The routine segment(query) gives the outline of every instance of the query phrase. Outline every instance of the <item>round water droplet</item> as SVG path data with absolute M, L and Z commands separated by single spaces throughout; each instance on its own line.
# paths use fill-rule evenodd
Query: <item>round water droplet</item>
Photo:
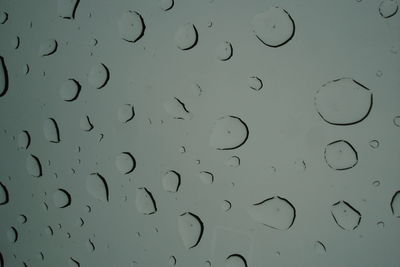
M 13 227 L 10 227 L 7 231 L 6 236 L 7 234 L 7 240 L 8 238 L 9 242 L 13 243 L 17 242 L 18 238 L 18 233 L 15 227 L 11 226 Z
M 293 224 L 295 220 L 296 214 L 296 210 L 294 206 L 290 202 L 284 198 L 277 196 L 264 200 L 251 206 L 248 211 L 253 220 L 257 222 L 272 228 L 280 230 L 286 230 L 290 228 Z
M 344 201 L 341 201 L 334 203 L 331 208 L 331 213 L 334 220 L 339 227 L 345 230 L 351 230 L 356 229 L 359 225 L 361 221 L 361 216 L 360 212 L 353 207 L 348 203 Z
M 249 133 L 248 128 L 244 121 L 237 117 L 233 116 L 225 116 L 219 118 L 214 124 L 212 130 L 210 138 L 210 145 L 215 148 L 219 150 L 229 150 L 238 148 L 244 144 L 248 138 Z
M 247 262 L 245 258 L 242 255 L 238 254 L 233 254 L 229 256 L 228 256 L 225 261 L 225 267 L 247 267 Z
M 17 219 L 18 222 L 22 224 L 25 224 L 27 221 L 27 217 L 25 215 L 21 214 L 20 214 Z
M 358 153 L 350 143 L 344 140 L 337 140 L 327 145 L 325 149 L 325 160 L 329 167 L 335 170 L 346 170 L 351 168 L 355 166 L 358 162 Z
M 79 1 L 80 0 L 57 0 L 57 13 L 59 17 L 66 19 L 73 19 L 75 18 L 75 14 Z
M 39 158 L 31 154 L 27 157 L 26 164 L 27 172 L 32 176 L 37 177 L 41 177 L 42 175 L 42 167 Z
M 108 69 L 105 64 L 101 63 L 92 67 L 88 75 L 88 81 L 90 85 L 98 89 L 100 89 L 104 87 L 107 83 L 110 77 L 110 74 Z
M 55 53 L 58 47 L 58 44 L 56 40 L 54 39 L 48 39 L 40 45 L 39 52 L 40 56 L 42 56 L 42 57 L 51 55 Z
M 317 91 L 314 99 L 317 112 L 325 122 L 335 125 L 350 125 L 358 123 L 364 120 L 368 115 L 372 107 L 373 97 L 371 90 L 351 78 L 341 78 L 329 82 L 325 84 Z
M 142 17 L 138 12 L 129 10 L 129 11 L 124 12 L 118 22 L 118 27 L 120 38 L 128 42 L 133 42 L 133 43 L 141 39 L 144 34 L 146 26 Z
M 116 166 L 116 167 L 120 173 L 124 174 L 128 174 L 132 172 L 135 168 L 136 167 L 136 163 L 135 159 L 131 153 L 127 152 L 123 152 L 116 156 L 115 162 Z
M 28 131 L 23 131 L 18 135 L 17 140 L 17 147 L 20 149 L 27 149 L 29 147 L 31 140 L 30 135 Z
M 94 198 L 100 200 L 104 202 L 108 202 L 109 200 L 109 190 L 108 185 L 105 178 L 101 175 L 98 173 L 93 173 L 89 175 L 88 174 L 86 181 L 86 188 L 89 194 Z
M 226 165 L 230 167 L 236 167 L 240 166 L 240 158 L 236 156 L 233 156 L 231 157 L 227 160 Z
M 69 192 L 64 189 L 58 188 L 53 194 L 53 202 L 56 208 L 65 208 L 71 205 L 71 196 Z
M 181 182 L 181 175 L 177 172 L 173 170 L 169 170 L 171 171 L 166 172 L 163 177 L 162 180 L 163 187 L 165 191 L 170 192 L 177 192 L 180 186 Z
M 144 187 L 141 187 L 136 189 L 136 207 L 139 213 L 145 214 L 146 215 L 150 215 L 156 213 L 157 209 L 156 203 L 151 192 Z
M 0 97 L 3 97 L 6 93 L 8 89 L 9 85 L 8 73 L 6 65 L 3 57 L 1 55 L 0 57 Z
M 174 0 L 159 0 L 159 5 L 162 10 L 167 11 L 173 8 L 174 4 Z
M 197 44 L 198 40 L 198 33 L 196 28 L 193 24 L 187 23 L 186 25 L 180 26 L 175 34 L 174 38 L 176 46 L 180 49 L 183 50 L 188 50 L 192 48 Z
M 396 127 L 400 127 L 400 115 L 396 116 L 395 116 L 393 120 L 393 122 Z
M 135 115 L 134 109 L 133 105 L 129 104 L 125 104 L 121 106 L 120 106 L 118 110 L 118 120 L 122 123 L 126 123 L 133 119 Z
M 167 112 L 175 119 L 180 119 L 185 120 L 190 119 L 192 118 L 192 114 L 188 110 L 185 105 L 182 101 L 175 97 L 170 99 L 164 103 L 164 107 Z
M 196 215 L 190 212 L 185 212 L 178 217 L 178 231 L 182 241 L 185 248 L 190 249 L 196 247 L 199 243 L 203 234 L 204 228 L 204 226 L 202 220 Z
M 169 263 L 171 266 L 175 266 L 177 261 L 175 257 L 176 256 L 170 256 L 169 259 Z
M 215 53 L 217 58 L 222 61 L 226 61 L 230 59 L 232 57 L 233 53 L 233 48 L 231 43 L 226 41 L 221 43 L 216 47 L 216 49 Z
M 398 218 L 400 218 L 400 191 L 397 191 L 393 196 L 390 203 L 391 210 L 394 216 Z
M 230 210 L 232 206 L 231 202 L 227 200 L 224 200 L 221 205 L 222 210 L 226 212 Z
M 261 90 L 263 86 L 263 82 L 262 81 L 259 77 L 255 76 L 251 76 L 250 78 L 249 76 L 248 82 L 248 86 L 252 89 L 256 91 L 260 91 Z
M 0 24 L 5 24 L 8 19 L 8 14 L 7 12 L 1 11 L 0 14 Z
M 81 116 L 80 123 L 80 128 L 83 130 L 88 132 L 92 130 L 94 127 L 90 120 L 89 116 L 83 116 L 82 118 Z
M 379 147 L 380 144 L 378 140 L 371 140 L 369 143 L 369 145 L 370 147 L 375 149 Z
M 198 176 L 203 183 L 206 184 L 212 184 L 214 180 L 214 176 L 211 172 L 203 171 L 199 173 Z
M 295 25 L 293 20 L 289 13 L 285 10 L 279 7 L 271 7 L 264 12 L 256 15 L 253 19 L 253 30 L 257 38 L 265 45 L 271 47 L 279 47 L 285 44 L 290 41 L 293 37 L 295 32 Z
M 385 225 L 386 224 L 382 221 L 378 221 L 380 222 L 377 222 L 377 227 L 381 229 L 383 229 Z
M 320 241 L 316 241 L 314 244 L 314 249 L 317 254 L 325 254 L 326 252 L 326 248 L 324 244 Z
M 384 18 L 389 18 L 393 16 L 397 13 L 398 9 L 398 5 L 397 0 L 383 0 L 379 5 L 379 14 Z
M 60 90 L 60 96 L 64 101 L 71 102 L 77 99 L 81 90 L 81 86 L 78 81 L 77 81 L 74 79 L 68 79 L 61 85 Z
M 54 118 L 50 118 L 46 120 L 45 120 L 43 124 L 43 130 L 45 138 L 50 142 L 55 143 L 59 143 L 60 141 L 60 133 L 58 125 L 55 119 Z
M 4 184 L 0 182 L 0 205 L 4 205 L 8 203 L 9 201 L 9 196 L 7 188 Z

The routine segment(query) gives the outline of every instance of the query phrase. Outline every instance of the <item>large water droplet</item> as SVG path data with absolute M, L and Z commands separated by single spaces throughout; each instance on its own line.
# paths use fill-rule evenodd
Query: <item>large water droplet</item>
M 393 16 L 397 13 L 398 9 L 398 4 L 396 0 L 383 0 L 379 5 L 379 14 L 384 18 L 389 18 Z
M 329 167 L 335 170 L 346 170 L 351 168 L 355 166 L 358 162 L 358 153 L 350 143 L 344 140 L 338 140 L 331 143 L 326 146 L 324 156 L 325 156 L 325 160 Z
M 139 40 L 144 34 L 146 26 L 142 17 L 138 12 L 129 10 L 129 11 L 124 12 L 118 22 L 118 28 L 120 37 L 124 40 L 129 42 L 133 42 L 133 43 Z
M 64 189 L 58 188 L 53 194 L 53 202 L 56 208 L 63 208 L 67 207 L 71 205 L 71 196 L 69 192 Z
M 359 225 L 361 221 L 361 216 L 360 212 L 353 207 L 348 203 L 345 201 L 341 201 L 334 203 L 331 208 L 331 213 L 337 225 L 341 228 L 345 230 L 351 230 L 356 229 Z
M 89 84 L 98 89 L 100 89 L 104 87 L 107 83 L 110 77 L 110 73 L 109 70 L 105 64 L 101 63 L 92 67 L 90 71 L 88 76 L 88 80 Z
M 29 132 L 24 130 L 18 135 L 17 140 L 17 147 L 20 149 L 27 149 L 29 147 L 31 140 Z
M 222 61 L 226 61 L 230 59 L 231 58 L 233 54 L 233 51 L 232 44 L 229 42 L 226 41 L 221 43 L 216 47 L 216 49 L 215 53 L 217 58 Z
M 88 174 L 86 181 L 86 188 L 90 195 L 94 198 L 102 201 L 107 202 L 109 201 L 109 190 L 108 185 L 105 178 L 101 175 L 98 173 L 93 173 L 89 175 Z
M 77 81 L 74 79 L 68 79 L 61 85 L 60 90 L 60 96 L 64 101 L 71 102 L 77 99 L 81 90 L 81 86 L 78 81 Z
M 151 192 L 144 187 L 141 187 L 136 189 L 136 207 L 139 213 L 145 214 L 146 215 L 150 215 L 156 213 L 157 209 L 156 203 Z
M 180 26 L 175 34 L 174 38 L 176 46 L 180 49 L 183 50 L 188 50 L 192 48 L 197 44 L 198 40 L 198 33 L 196 28 L 193 24 L 187 23 L 187 24 Z
M 214 123 L 210 137 L 210 145 L 215 148 L 221 150 L 228 150 L 235 149 L 239 147 L 245 143 L 248 138 L 249 133 L 248 128 L 244 121 L 237 117 L 233 116 L 225 116 L 221 117 Z
M 285 44 L 293 38 L 295 31 L 295 26 L 294 22 L 289 13 L 285 10 L 279 7 L 271 7 L 264 12 L 256 15 L 253 19 L 253 30 L 256 36 L 261 42 L 267 46 L 272 47 L 279 47 Z
M 178 217 L 178 231 L 181 238 L 184 246 L 188 249 L 196 247 L 199 243 L 203 234 L 204 228 L 203 222 L 201 220 L 198 216 L 190 212 L 185 212 Z
M 365 119 L 370 112 L 373 102 L 373 95 L 370 89 L 350 78 L 341 78 L 329 82 L 325 84 L 317 91 L 314 99 L 317 112 L 325 122 L 335 125 L 350 125 L 358 123 Z
M 50 142 L 55 143 L 59 143 L 60 141 L 60 133 L 58 125 L 55 119 L 54 118 L 50 118 L 46 120 L 45 120 L 43 124 L 43 130 L 45 138 Z
M 174 0 L 160 0 L 159 3 L 159 5 L 162 10 L 167 11 L 173 8 L 174 4 Z
M 1 55 L 0 57 L 0 97 L 4 96 L 6 93 L 8 89 L 9 85 L 8 73 L 6 65 L 3 57 Z
M 59 17 L 66 19 L 73 19 L 75 18 L 75 14 L 78 4 L 80 0 L 57 0 L 57 12 Z
M 6 187 L 3 183 L 0 182 L 0 205 L 4 205 L 8 203 L 9 201 L 9 195 L 8 191 Z
M 248 211 L 251 217 L 257 222 L 275 229 L 286 230 L 290 228 L 293 224 L 295 220 L 296 215 L 296 211 L 294 206 L 290 202 L 284 198 L 277 196 L 264 200 L 251 206 Z
M 170 192 L 177 192 L 181 183 L 181 175 L 177 172 L 173 170 L 169 170 L 171 171 L 166 172 L 163 177 L 162 180 L 163 187 L 165 191 Z
M 225 261 L 225 267 L 247 267 L 247 262 L 245 258 L 242 255 L 238 254 L 233 254 L 229 256 L 228 256 Z
M 40 45 L 39 52 L 40 56 L 42 56 L 42 57 L 51 55 L 55 53 L 58 47 L 58 44 L 56 40 L 54 39 L 48 39 Z
M 28 156 L 26 162 L 26 166 L 28 173 L 32 176 L 37 177 L 41 177 L 42 175 L 42 167 L 39 158 L 32 154 Z
M 116 156 L 115 162 L 116 166 L 116 167 L 120 173 L 124 174 L 128 174 L 132 172 L 135 168 L 136 167 L 136 163 L 135 159 L 131 153 L 127 152 L 123 152 Z
M 171 115 L 172 115 L 174 119 L 184 119 L 182 120 L 191 119 L 192 117 L 192 115 L 188 110 L 185 105 L 182 101 L 175 97 L 174 97 L 165 102 L 164 105 L 165 110 Z
M 397 191 L 393 196 L 390 203 L 391 210 L 394 216 L 397 216 L 395 217 L 400 218 L 400 191 Z
M 118 120 L 122 123 L 126 123 L 133 119 L 135 115 L 134 109 L 133 105 L 129 104 L 125 104 L 121 106 L 120 106 L 118 110 Z
M 203 183 L 206 184 L 212 184 L 214 180 L 214 175 L 210 172 L 204 171 L 200 171 L 202 172 L 198 173 L 198 176 Z

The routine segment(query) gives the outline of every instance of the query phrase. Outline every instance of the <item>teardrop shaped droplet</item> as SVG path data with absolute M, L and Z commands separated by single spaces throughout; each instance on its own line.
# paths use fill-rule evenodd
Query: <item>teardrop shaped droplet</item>
M 163 177 L 162 180 L 163 187 L 165 191 L 170 192 L 177 192 L 180 186 L 181 182 L 181 175 L 177 172 L 173 170 L 169 170 L 171 171 L 166 172 Z
M 53 118 L 48 118 L 48 119 L 44 121 L 43 128 L 44 135 L 46 139 L 50 142 L 54 143 L 58 143 L 61 141 L 60 138 L 60 133 L 58 125 L 55 119 Z
M 116 167 L 120 173 L 124 174 L 128 174 L 132 172 L 135 168 L 136 167 L 136 163 L 135 159 L 131 153 L 127 152 L 123 152 L 116 156 L 115 162 L 116 166 Z
M 199 243 L 202 237 L 204 229 L 204 225 L 201 219 L 196 215 L 190 212 L 185 212 L 178 217 L 178 231 L 182 241 L 185 248 L 190 249 L 196 247 Z
M 197 44 L 198 40 L 198 33 L 196 28 L 193 24 L 187 23 L 186 25 L 180 26 L 175 34 L 174 38 L 176 46 L 180 49 L 183 50 L 188 50 L 192 48 Z
M 42 167 L 39 158 L 32 154 L 28 156 L 26 162 L 26 167 L 29 174 L 34 177 L 41 177 L 42 175 Z
M 60 188 L 53 193 L 53 202 L 56 208 L 65 208 L 71 205 L 71 197 L 70 193 L 67 190 Z
M 360 212 L 353 207 L 348 203 L 345 201 L 339 201 L 335 203 L 334 203 L 331 208 L 331 214 L 334 220 L 338 226 L 344 230 L 352 230 L 356 229 L 359 225 L 361 221 L 361 216 Z
M 136 189 L 136 207 L 139 213 L 141 213 L 146 215 L 150 215 L 156 213 L 157 209 L 157 206 L 155 201 L 151 192 L 144 187 L 141 187 Z
M 105 64 L 101 63 L 92 67 L 88 75 L 88 81 L 90 85 L 98 89 L 100 89 L 104 87 L 107 83 L 110 78 L 110 74 L 109 70 Z
M 88 174 L 86 181 L 86 188 L 90 195 L 94 198 L 100 200 L 104 202 L 108 202 L 109 200 L 109 190 L 108 185 L 105 178 L 101 175 L 98 173 L 93 173 L 89 175 Z
M 247 125 L 239 117 L 231 116 L 225 116 L 221 117 L 214 123 L 210 137 L 210 145 L 215 148 L 219 150 L 229 150 L 238 148 L 244 144 L 247 141 L 249 133 Z
M 71 79 L 66 80 L 61 86 L 60 91 L 60 98 L 67 102 L 71 102 L 77 99 L 81 90 L 81 86 L 78 81 L 75 81 L 77 80 L 71 78 Z

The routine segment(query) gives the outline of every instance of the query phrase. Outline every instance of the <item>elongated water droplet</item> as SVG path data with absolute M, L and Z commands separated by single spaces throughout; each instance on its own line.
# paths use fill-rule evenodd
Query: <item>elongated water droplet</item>
M 247 267 L 247 262 L 245 258 L 242 255 L 238 254 L 233 254 L 229 256 L 228 256 L 225 261 L 225 267 Z
M 360 212 L 353 207 L 348 203 L 345 201 L 339 201 L 335 203 L 334 203 L 331 208 L 331 213 L 334 220 L 338 226 L 344 230 L 351 230 L 356 229 L 359 225 L 361 221 L 361 216 Z
M 55 119 L 54 118 L 50 118 L 46 120 L 45 119 L 43 126 L 43 130 L 45 138 L 50 142 L 55 143 L 59 143 L 60 141 L 60 133 L 58 125 Z
M 230 59 L 231 58 L 233 54 L 233 51 L 232 44 L 229 42 L 226 41 L 221 43 L 216 47 L 216 49 L 215 53 L 217 58 L 222 61 L 226 61 Z
M 53 195 L 53 202 L 56 208 L 65 208 L 71 205 L 71 196 L 69 192 L 64 189 L 60 188 L 56 190 Z
M 66 19 L 73 19 L 75 18 L 75 14 L 78 4 L 80 0 L 57 0 L 57 12 L 59 17 Z
M 39 158 L 32 154 L 28 156 L 26 162 L 26 166 L 28 173 L 32 176 L 37 177 L 41 177 L 42 175 L 42 167 Z
M 150 215 L 156 213 L 157 209 L 156 203 L 151 192 L 144 187 L 141 187 L 136 189 L 136 207 L 139 213 L 145 214 L 146 215 Z
M 4 184 L 0 182 L 0 205 L 4 205 L 8 203 L 9 201 L 9 194 L 7 188 Z
M 109 200 L 109 190 L 108 185 L 105 178 L 101 175 L 98 173 L 93 173 L 89 175 L 88 174 L 86 181 L 86 188 L 90 195 L 94 198 L 100 200 L 104 202 L 108 202 Z
M 1 55 L 0 57 L 0 97 L 4 96 L 6 93 L 8 89 L 9 85 L 8 73 L 6 65 L 3 57 Z
M 118 22 L 118 27 L 120 38 L 128 42 L 136 42 L 140 39 L 141 39 L 144 34 L 146 26 L 142 17 L 138 12 L 129 10 L 129 11 L 124 12 Z
M 175 34 L 174 38 L 176 46 L 180 49 L 183 50 L 188 50 L 192 48 L 197 44 L 198 40 L 198 33 L 196 28 L 193 24 L 187 23 L 186 25 L 180 26 Z
M 122 123 L 126 123 L 133 119 L 135 115 L 134 109 L 133 105 L 129 104 L 125 104 L 121 106 L 120 106 L 118 110 L 118 120 Z
M 181 238 L 184 246 L 186 247 L 184 248 L 190 249 L 196 247 L 199 243 L 203 234 L 204 229 L 204 225 L 201 219 L 196 215 L 190 212 L 185 212 L 178 217 L 178 231 Z
M 397 216 L 395 217 L 400 218 L 400 191 L 397 191 L 393 196 L 390 203 L 391 210 L 394 216 Z
M 131 153 L 127 152 L 123 152 L 116 156 L 115 162 L 116 166 L 116 167 L 120 173 L 124 174 L 128 174 L 132 172 L 135 168 L 136 167 L 136 163 L 135 159 Z
M 180 119 L 184 120 L 191 119 L 192 117 L 192 115 L 186 107 L 184 103 L 180 100 L 178 98 L 174 97 L 165 102 L 164 105 L 165 110 L 175 119 Z
M 27 149 L 29 147 L 31 140 L 31 138 L 29 132 L 24 130 L 18 135 L 17 140 L 17 147 L 20 149 Z
M 337 140 L 327 145 L 325 149 L 325 160 L 329 167 L 335 170 L 346 170 L 351 168 L 355 166 L 358 162 L 358 153 L 350 143 L 344 140 Z
M 215 148 L 219 150 L 229 150 L 238 148 L 244 144 L 247 141 L 249 133 L 247 125 L 239 117 L 231 116 L 225 116 L 221 117 L 214 123 L 210 137 L 210 145 Z
M 88 75 L 88 81 L 90 85 L 98 89 L 100 89 L 104 87 L 107 83 L 110 78 L 110 74 L 109 70 L 105 64 L 101 63 L 92 67 Z
M 77 99 L 81 90 L 81 86 L 78 81 L 77 81 L 74 79 L 68 79 L 61 85 L 60 90 L 60 98 L 67 102 L 71 102 Z
M 8 13 L 4 11 L 1 11 L 0 14 L 0 24 L 5 24 L 7 22 L 8 18 Z
M 166 172 L 163 177 L 162 180 L 163 187 L 165 191 L 170 192 L 177 192 L 181 183 L 181 175 L 177 172 L 173 170 L 169 170 L 171 171 Z
M 48 40 L 47 40 L 40 45 L 39 52 L 40 56 L 44 57 L 47 56 L 51 55 L 55 53 L 58 47 L 58 44 L 56 40 L 54 39 L 50 39 Z
M 379 5 L 379 14 L 384 18 L 389 18 L 393 16 L 397 13 L 398 9 L 398 4 L 396 0 L 383 0 Z

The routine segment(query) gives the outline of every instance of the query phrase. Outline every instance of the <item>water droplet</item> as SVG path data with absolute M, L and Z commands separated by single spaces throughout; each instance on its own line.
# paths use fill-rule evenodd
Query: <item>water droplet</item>
M 71 102 L 77 99 L 81 90 L 81 86 L 78 81 L 77 81 L 74 79 L 68 79 L 61 85 L 60 90 L 60 98 L 67 102 Z
M 341 78 L 329 82 L 323 85 L 316 93 L 314 100 L 317 112 L 324 121 L 330 124 L 337 125 L 350 125 L 358 123 L 364 120 L 368 115 L 372 109 L 373 97 L 371 90 L 358 82 L 350 78 Z
M 293 20 L 289 13 L 285 10 L 279 7 L 271 7 L 264 12 L 256 15 L 253 19 L 253 31 L 258 39 L 265 45 L 271 47 L 279 47 L 285 44 L 290 41 L 293 37 L 295 32 L 295 25 Z
M 377 227 L 381 229 L 383 229 L 385 225 L 386 224 L 382 221 L 378 221 L 380 222 L 377 222 Z
M 248 211 L 253 220 L 257 222 L 272 228 L 280 230 L 286 230 L 290 228 L 293 224 L 295 220 L 296 214 L 296 210 L 294 206 L 290 202 L 284 198 L 277 196 L 264 200 L 251 206 Z
M 325 160 L 329 167 L 335 170 L 346 170 L 351 168 L 355 166 L 358 162 L 358 153 L 350 143 L 344 140 L 338 140 L 331 143 L 326 146 L 324 156 L 325 154 Z
M 162 180 L 163 187 L 165 191 L 170 192 L 177 192 L 180 186 L 181 182 L 181 175 L 177 172 L 173 170 L 169 170 L 171 171 L 166 172 L 163 177 Z
M 37 177 L 41 177 L 42 175 L 42 167 L 39 158 L 32 154 L 28 156 L 26 162 L 26 166 L 28 173 L 32 176 Z
M 80 265 L 79 261 L 78 261 L 71 257 L 68 262 L 69 264 L 69 266 L 74 267 L 80 267 Z
M 9 201 L 9 195 L 8 191 L 6 187 L 3 183 L 0 182 L 0 205 L 4 205 L 8 203 Z
M 249 133 L 247 125 L 239 117 L 231 116 L 225 116 L 219 118 L 214 124 L 212 130 L 210 138 L 210 145 L 215 148 L 219 150 L 229 150 L 238 148 L 244 144 L 248 138 Z
M 87 247 L 90 252 L 94 252 L 95 250 L 95 246 L 92 240 L 90 239 L 89 238 L 86 244 Z
M 255 76 L 251 76 L 250 78 L 249 76 L 248 82 L 248 86 L 252 89 L 256 91 L 260 91 L 261 90 L 263 86 L 263 82 L 262 81 L 259 77 Z
M 135 169 L 136 165 L 136 161 L 132 154 L 128 152 L 123 152 L 116 156 L 116 157 L 115 161 L 116 167 L 120 173 L 124 174 L 128 174 L 132 172 Z
M 27 221 L 27 217 L 25 215 L 21 214 L 20 214 L 17 219 L 18 222 L 22 224 L 25 224 Z
M 314 249 L 317 254 L 325 254 L 326 252 L 326 248 L 324 244 L 320 241 L 316 241 L 314 244 Z
M 171 266 L 175 266 L 177 261 L 176 260 L 175 256 L 170 256 L 169 259 L 169 263 Z
M 90 85 L 98 89 L 100 89 L 104 87 L 107 83 L 110 78 L 110 74 L 109 70 L 105 64 L 101 63 L 92 67 L 88 75 L 88 81 Z
M 225 261 L 225 267 L 247 267 L 247 262 L 245 258 L 242 255 L 238 254 L 233 254 L 229 256 L 228 256 Z
M 55 143 L 59 143 L 60 141 L 60 136 L 58 124 L 54 118 L 49 118 L 43 122 L 43 130 L 45 138 L 50 142 Z
M 400 218 L 400 191 L 397 191 L 393 196 L 390 203 L 391 210 L 394 216 L 397 216 L 395 217 Z
M 380 144 L 378 140 L 371 140 L 369 143 L 369 145 L 370 147 L 375 149 L 379 147 Z
M 192 48 L 197 44 L 198 40 L 198 32 L 196 28 L 193 24 L 187 23 L 187 24 L 180 26 L 175 34 L 174 38 L 176 46 L 180 49 L 183 50 L 188 50 Z
M 18 238 L 18 233 L 15 227 L 11 226 L 7 231 L 6 236 L 7 234 L 7 240 L 8 238 L 9 242 L 13 243 L 17 242 Z
M 185 154 L 186 150 L 185 146 L 180 146 L 179 151 L 182 155 L 184 152 Z
M 377 78 L 378 77 L 382 77 L 383 76 L 383 72 L 380 70 L 379 69 L 376 73 Z
M 375 187 L 381 186 L 380 185 L 380 181 L 378 180 L 374 180 L 376 181 L 373 181 L 372 185 Z
M 214 175 L 210 172 L 205 171 L 201 171 L 198 175 L 198 176 L 203 183 L 206 184 L 212 184 L 214 180 Z
M 56 40 L 54 39 L 49 39 L 40 44 L 39 52 L 40 56 L 44 57 L 47 56 L 51 55 L 55 53 L 58 47 L 58 44 Z
M 175 97 L 170 99 L 164 103 L 164 107 L 167 112 L 171 115 L 172 115 L 174 119 L 180 119 L 185 120 L 190 119 L 192 118 L 192 114 L 188 110 L 185 105 L 182 101 Z
M 65 208 L 71 205 L 71 196 L 69 192 L 64 189 L 58 188 L 53 194 L 53 202 L 56 208 Z
M 18 49 L 20 45 L 20 38 L 19 36 L 15 36 L 12 40 L 11 38 L 11 45 L 14 49 Z
M 132 42 L 133 43 L 141 39 L 144 34 L 146 26 L 142 17 L 138 12 L 129 10 L 129 11 L 124 12 L 118 22 L 118 27 L 120 38 L 128 42 Z
M 9 86 L 8 73 L 6 65 L 3 57 L 1 55 L 0 57 L 0 97 L 4 96 L 5 95 L 7 91 Z
M 57 0 L 57 12 L 59 17 L 66 19 L 73 19 L 75 18 L 75 14 L 78 4 L 80 0 Z
M 379 5 L 379 14 L 384 18 L 389 18 L 393 16 L 397 13 L 398 9 L 398 4 L 396 0 L 383 0 Z
M 0 14 L 0 24 L 5 24 L 5 23 L 8 19 L 8 13 L 4 11 L 1 11 Z
M 237 156 L 233 156 L 231 157 L 227 160 L 226 165 L 230 167 L 236 167 L 240 166 L 240 158 Z
M 231 58 L 233 54 L 233 51 L 232 44 L 229 42 L 226 41 L 221 43 L 216 47 L 216 49 L 215 53 L 217 58 L 222 61 L 226 61 L 230 59 Z
M 100 200 L 104 202 L 108 202 L 109 200 L 109 190 L 108 185 L 105 178 L 101 175 L 98 173 L 93 173 L 89 175 L 88 174 L 86 181 L 86 188 L 90 195 L 94 198 Z
M 30 69 L 29 65 L 27 64 L 24 65 L 22 70 L 25 75 L 27 75 L 29 73 Z
M 122 123 L 126 123 L 133 119 L 135 115 L 134 109 L 133 105 L 129 104 L 125 104 L 121 106 L 120 106 L 118 110 L 118 120 Z
M 400 127 L 400 115 L 396 116 L 395 116 L 393 120 L 393 122 L 396 127 Z
M 344 230 L 351 230 L 356 229 L 359 225 L 361 221 L 361 216 L 360 212 L 353 207 L 348 203 L 345 201 L 340 201 L 335 203 L 334 203 L 331 208 L 331 213 L 337 225 Z
M 226 212 L 230 210 L 232 206 L 231 202 L 227 200 L 224 200 L 221 205 L 222 210 Z
M 51 236 L 55 233 L 54 232 L 51 226 L 47 226 L 45 229 L 45 233 L 49 236 Z
M 201 219 L 196 215 L 190 212 L 185 212 L 178 217 L 178 231 L 181 238 L 184 246 L 186 247 L 184 248 L 190 249 L 196 247 L 199 243 L 203 234 L 204 229 L 204 225 Z
M 174 0 L 160 0 L 159 3 L 159 5 L 162 10 L 167 11 L 173 8 L 174 4 Z
M 151 192 L 144 187 L 141 187 L 136 189 L 136 207 L 139 213 L 145 214 L 146 215 L 150 215 L 156 213 L 157 209 L 156 203 Z
M 94 127 L 90 120 L 89 116 L 83 116 L 82 118 L 81 116 L 80 124 L 80 128 L 83 130 L 88 132 L 92 130 Z
M 29 147 L 31 140 L 29 132 L 24 130 L 18 135 L 17 140 L 17 147 L 20 149 L 27 149 Z

